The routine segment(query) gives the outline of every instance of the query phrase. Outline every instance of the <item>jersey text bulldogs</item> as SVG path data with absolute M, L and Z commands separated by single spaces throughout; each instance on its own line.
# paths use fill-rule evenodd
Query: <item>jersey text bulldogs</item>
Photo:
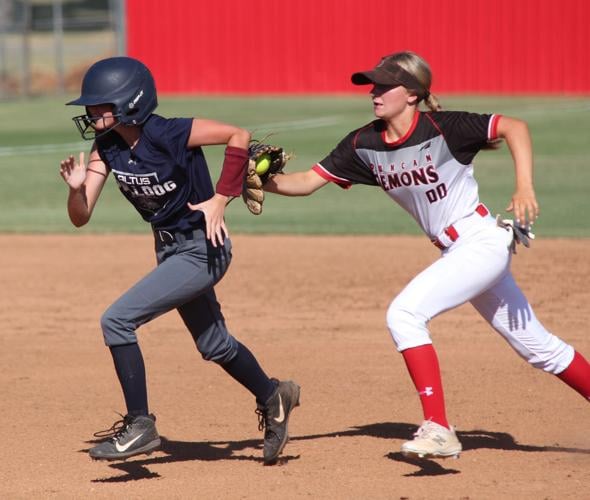
M 133 196 L 162 196 L 175 190 L 177 186 L 174 181 L 168 181 L 162 184 L 158 183 L 157 173 L 143 174 L 131 174 L 113 170 L 118 185 L 121 190 L 129 193 Z

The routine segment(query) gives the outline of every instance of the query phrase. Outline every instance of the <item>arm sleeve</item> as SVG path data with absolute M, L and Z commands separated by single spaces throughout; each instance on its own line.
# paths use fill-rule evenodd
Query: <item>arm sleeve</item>
M 216 192 L 223 195 L 237 197 L 242 193 L 242 188 L 244 180 L 244 176 L 248 163 L 249 158 L 248 154 L 248 150 L 227 145 L 225 151 L 224 159 L 219 180 L 216 186 Z
M 361 160 L 355 150 L 355 146 L 360 130 L 357 130 L 350 133 L 341 141 L 331 153 L 313 167 L 314 171 L 327 180 L 335 183 L 343 188 L 349 188 L 354 184 L 378 185 L 376 180 L 369 167 Z

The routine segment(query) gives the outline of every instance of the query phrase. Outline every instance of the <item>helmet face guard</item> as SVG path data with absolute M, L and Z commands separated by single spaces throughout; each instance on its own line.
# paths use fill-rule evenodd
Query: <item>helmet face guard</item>
M 105 135 L 110 132 L 121 124 L 118 114 L 112 117 L 117 119 L 117 123 L 110 127 L 100 131 L 95 130 L 94 123 L 95 123 L 104 118 L 101 116 L 91 116 L 88 112 L 88 108 L 86 108 L 86 114 L 76 116 L 72 118 L 81 136 L 85 140 L 92 140 Z
M 90 67 L 83 78 L 81 95 L 78 99 L 68 102 L 67 105 L 81 105 L 86 106 L 86 114 L 77 116 L 73 119 L 82 137 L 87 140 L 92 140 L 109 132 L 121 124 L 129 126 L 141 125 L 146 121 L 156 108 L 158 104 L 155 83 L 150 71 L 144 64 L 135 59 L 127 57 L 113 57 L 98 61 Z M 103 131 L 97 132 L 92 125 L 102 117 L 89 116 L 88 106 L 111 104 L 113 111 L 113 116 L 117 119 L 117 124 Z

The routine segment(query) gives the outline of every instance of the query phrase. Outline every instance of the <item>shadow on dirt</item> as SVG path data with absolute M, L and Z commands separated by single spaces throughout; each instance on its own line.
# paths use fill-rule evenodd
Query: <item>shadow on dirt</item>
M 457 435 L 463 446 L 463 452 L 478 449 L 495 449 L 511 451 L 534 452 L 556 452 L 590 454 L 590 450 L 555 446 L 537 446 L 520 444 L 508 433 L 478 430 L 470 431 L 457 431 Z M 411 438 L 413 434 L 417 429 L 416 425 L 400 423 L 378 423 L 359 427 L 338 435 L 355 435 L 359 434 L 382 438 L 407 440 Z M 439 461 L 406 457 L 400 452 L 393 452 L 386 455 L 389 459 L 410 464 L 419 467 L 418 471 L 404 475 L 408 477 L 433 476 L 461 473 L 457 470 L 445 468 L 442 464 L 456 463 L 453 458 L 443 459 Z
M 173 441 L 161 436 L 161 447 L 157 450 L 158 456 L 152 457 L 143 455 L 138 457 L 133 457 L 128 461 L 108 461 L 104 462 L 111 468 L 125 472 L 126 475 L 95 479 L 91 482 L 104 483 L 114 483 L 162 477 L 158 474 L 150 471 L 147 466 L 154 465 L 197 460 L 204 461 L 233 460 L 258 462 L 262 465 L 262 439 L 227 442 L 223 441 L 191 442 Z M 274 466 L 284 465 L 290 461 L 299 459 L 299 456 L 287 455 L 282 455 Z M 256 451 L 253 455 L 234 454 L 246 449 Z M 81 450 L 81 452 L 87 452 L 87 450 Z M 165 455 L 159 455 L 162 451 Z
M 232 460 L 262 462 L 262 439 L 235 441 L 217 441 L 193 442 L 173 441 L 161 436 L 162 444 L 157 456 L 152 457 L 148 456 L 134 457 L 130 461 L 106 462 L 110 468 L 125 472 L 125 475 L 96 479 L 92 482 L 105 483 L 114 483 L 157 478 L 162 477 L 157 473 L 149 470 L 147 466 L 196 460 L 205 461 Z M 463 452 L 479 449 L 492 449 L 527 452 L 552 452 L 590 454 L 590 450 L 555 446 L 539 446 L 520 444 L 508 433 L 479 430 L 458 431 L 457 434 L 463 446 Z M 415 424 L 384 422 L 355 427 L 338 432 L 297 436 L 291 436 L 290 441 L 303 441 L 339 437 L 367 436 L 386 439 L 409 440 L 417 429 Z M 445 467 L 441 464 L 457 463 L 452 459 L 438 461 L 405 457 L 399 452 L 392 452 L 385 455 L 388 459 L 419 467 L 419 470 L 405 475 L 411 477 L 457 474 L 461 471 Z M 298 460 L 300 456 L 283 455 L 275 466 L 285 465 L 292 460 Z M 235 454 L 245 450 L 252 450 L 255 454 Z M 79 451 L 86 453 L 88 449 Z
M 571 448 L 555 446 L 542 446 L 526 445 L 517 443 L 513 436 L 507 433 L 481 430 L 472 430 L 470 431 L 457 431 L 457 435 L 463 446 L 463 451 L 483 448 L 530 452 L 554 452 L 586 454 L 590 455 L 590 449 Z M 385 422 L 356 427 L 349 430 L 332 434 L 332 436 L 363 435 L 388 439 L 394 439 L 407 440 L 412 438 L 413 433 L 417 431 L 417 426 L 413 424 Z M 307 439 L 310 437 L 295 437 L 291 439 Z M 327 435 L 316 436 L 322 437 Z

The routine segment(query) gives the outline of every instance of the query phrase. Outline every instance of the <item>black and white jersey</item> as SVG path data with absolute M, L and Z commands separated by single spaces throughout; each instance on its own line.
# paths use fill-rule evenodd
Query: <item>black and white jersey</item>
M 497 125 L 500 115 L 442 111 L 438 112 L 417 112 L 410 128 L 405 136 L 394 142 L 388 142 L 386 136 L 386 123 L 382 120 L 376 120 L 348 134 L 327 157 L 313 167 L 316 173 L 346 189 L 354 184 L 379 186 L 394 200 L 413 216 L 423 230 L 431 239 L 436 237 L 448 226 L 473 212 L 479 202 L 478 187 L 473 175 L 472 159 L 488 142 L 497 138 Z

